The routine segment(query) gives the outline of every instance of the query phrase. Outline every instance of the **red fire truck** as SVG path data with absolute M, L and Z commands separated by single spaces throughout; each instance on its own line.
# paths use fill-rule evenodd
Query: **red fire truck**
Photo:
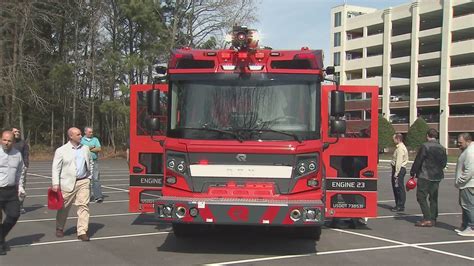
M 280 226 L 291 227 L 309 237 L 319 239 L 323 222 L 331 218 L 375 217 L 377 206 L 377 145 L 378 87 L 322 85 L 326 75 L 334 72 L 334 68 L 323 68 L 323 55 L 321 50 L 277 50 L 256 48 L 255 32 L 244 27 L 234 27 L 232 45 L 228 50 L 200 50 L 185 48 L 173 51 L 167 67 L 167 84 L 135 85 L 131 86 L 130 149 L 130 212 L 155 212 L 159 221 L 171 223 L 176 237 L 191 233 L 202 224 Z

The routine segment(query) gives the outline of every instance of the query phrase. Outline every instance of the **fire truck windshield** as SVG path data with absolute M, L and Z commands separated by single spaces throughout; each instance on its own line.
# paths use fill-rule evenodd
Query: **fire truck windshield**
M 249 79 L 203 80 L 174 80 L 171 84 L 171 109 L 168 136 L 179 138 L 202 139 L 234 139 L 251 140 L 303 140 L 319 138 L 319 101 L 320 82 L 314 79 L 297 79 L 293 78 L 290 80 L 267 78 L 256 80 Z

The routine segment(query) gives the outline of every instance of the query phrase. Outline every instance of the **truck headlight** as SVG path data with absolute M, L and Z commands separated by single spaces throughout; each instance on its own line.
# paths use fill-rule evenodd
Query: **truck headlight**
M 304 163 L 301 163 L 298 168 L 298 171 L 301 175 L 305 173 L 306 172 L 306 168 Z
M 294 176 L 297 177 L 303 176 L 312 173 L 317 172 L 319 167 L 319 153 L 314 153 L 310 154 L 301 154 L 296 156 L 296 162 L 294 170 Z
M 179 172 L 184 173 L 185 171 L 185 164 L 183 161 L 179 163 L 176 168 Z
M 176 164 L 174 160 L 172 159 L 170 160 L 168 160 L 167 165 L 168 168 L 173 169 L 174 169 L 174 168 Z

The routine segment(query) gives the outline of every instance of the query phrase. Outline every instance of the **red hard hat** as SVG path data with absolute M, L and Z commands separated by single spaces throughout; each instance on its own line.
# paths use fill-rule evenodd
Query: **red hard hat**
M 406 183 L 406 190 L 408 191 L 415 188 L 417 184 L 417 183 L 414 177 L 411 177 Z
M 59 190 L 56 192 L 51 189 L 53 188 L 49 188 L 48 191 L 48 209 L 54 210 L 58 210 L 62 208 L 63 206 L 64 200 L 61 191 Z

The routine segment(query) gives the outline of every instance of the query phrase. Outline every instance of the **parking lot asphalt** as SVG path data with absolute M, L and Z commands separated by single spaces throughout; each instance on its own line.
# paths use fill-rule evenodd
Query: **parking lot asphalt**
M 26 214 L 22 215 L 19 221 L 7 238 L 11 249 L 6 256 L 0 256 L 0 265 L 214 265 L 315 265 L 474 265 L 474 238 L 458 236 L 453 230 L 461 224 L 461 212 L 458 203 L 458 191 L 453 187 L 454 167 L 450 166 L 440 186 L 439 201 L 439 217 L 436 226 L 431 228 L 418 228 L 413 224 L 422 217 L 413 191 L 408 192 L 405 213 L 394 213 L 389 210 L 394 204 L 390 183 L 390 169 L 384 164 L 379 165 L 378 204 L 378 217 L 369 220 L 367 227 L 353 228 L 348 224 L 343 223 L 337 228 L 324 228 L 319 242 L 294 238 L 291 233 L 268 231 L 263 228 L 238 227 L 229 229 L 207 231 L 198 237 L 179 239 L 174 236 L 170 226 L 157 223 L 152 214 L 128 213 L 128 169 L 125 160 L 101 160 L 100 165 L 103 190 L 106 197 L 103 203 L 90 203 L 91 214 L 89 231 L 91 242 L 82 242 L 77 240 L 75 232 L 76 219 L 75 206 L 71 210 L 65 231 L 66 236 L 60 239 L 55 237 L 55 212 L 46 208 L 46 192 L 51 183 L 51 162 L 31 162 L 27 182 Z

